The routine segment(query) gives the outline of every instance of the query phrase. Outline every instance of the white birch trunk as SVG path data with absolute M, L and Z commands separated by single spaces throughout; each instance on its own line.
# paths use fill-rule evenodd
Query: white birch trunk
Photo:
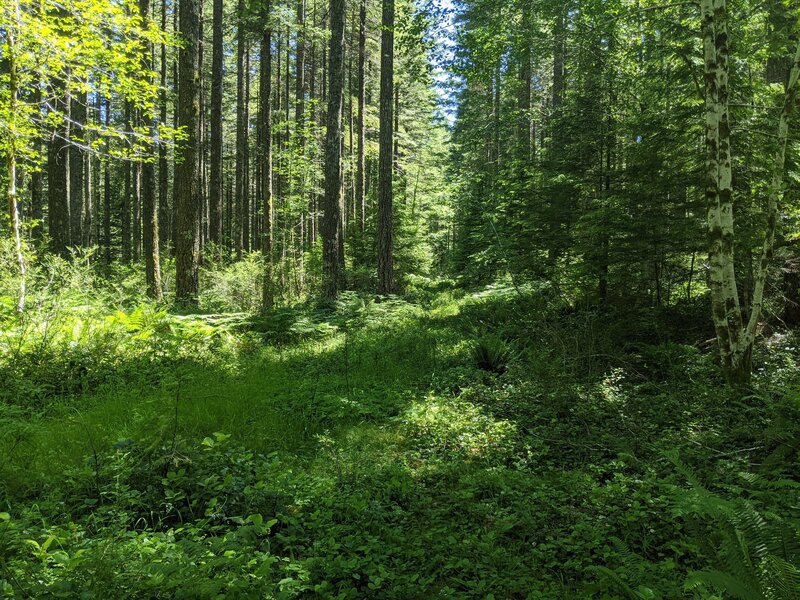
M 710 279 L 713 319 L 719 347 L 722 366 L 729 383 L 736 385 L 746 384 L 750 378 L 752 353 L 758 321 L 761 315 L 767 271 L 772 258 L 778 213 L 778 202 L 782 194 L 788 133 L 788 118 L 796 101 L 798 82 L 800 75 L 800 42 L 797 47 L 778 125 L 778 144 L 768 196 L 767 223 L 761 258 L 757 268 L 752 308 L 748 323 L 744 324 L 735 276 L 732 165 L 728 98 L 729 94 L 728 75 L 729 45 L 727 23 L 727 0 L 700 0 L 705 70 L 706 171 L 706 199 L 708 212 Z

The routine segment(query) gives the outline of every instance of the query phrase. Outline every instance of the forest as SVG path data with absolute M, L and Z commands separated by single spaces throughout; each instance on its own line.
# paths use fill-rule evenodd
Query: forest
M 0 598 L 151 599 L 621 599 L 788 600 L 800 598 L 800 2 L 790 0 L 0 0 L 0 191 L 6 200 L 0 221 Z

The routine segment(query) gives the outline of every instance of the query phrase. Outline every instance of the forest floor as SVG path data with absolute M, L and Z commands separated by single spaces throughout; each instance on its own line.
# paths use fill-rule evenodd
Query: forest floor
M 626 315 L 564 310 L 548 300 L 547 290 L 492 288 L 469 294 L 445 286 L 408 298 L 381 301 L 347 294 L 335 310 L 294 309 L 264 319 L 230 318 L 222 328 L 236 352 L 205 361 L 164 362 L 154 356 L 127 381 L 112 379 L 33 411 L 5 417 L 0 434 L 0 554 L 0 596 L 102 598 L 328 597 L 343 598 L 647 598 L 712 597 L 715 572 L 766 595 L 776 576 L 746 556 L 748 544 L 771 544 L 778 534 L 797 527 L 799 375 L 791 335 L 779 347 L 759 352 L 760 375 L 746 397 L 727 391 L 719 378 L 712 355 L 697 349 L 707 332 L 701 306 L 636 310 Z

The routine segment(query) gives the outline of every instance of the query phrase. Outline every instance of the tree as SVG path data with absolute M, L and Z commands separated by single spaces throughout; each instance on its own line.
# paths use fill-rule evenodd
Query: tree
M 71 246 L 80 246 L 82 242 L 82 221 L 84 190 L 84 169 L 85 153 L 84 149 L 85 144 L 84 139 L 85 134 L 83 125 L 87 118 L 87 97 L 85 93 L 69 93 L 70 113 L 68 128 L 69 142 L 69 155 L 68 159 L 69 169 L 68 183 L 69 187 L 69 238 Z
M 181 0 L 179 7 L 179 28 L 183 43 L 179 52 L 179 78 L 178 123 L 184 136 L 178 144 L 175 169 L 176 207 L 177 226 L 175 243 L 176 265 L 176 300 L 181 303 L 196 305 L 199 288 L 200 230 L 201 215 L 198 188 L 199 175 L 198 150 L 198 92 L 199 68 L 198 61 L 199 11 L 198 0 Z
M 15 0 L 13 8 L 15 21 L 6 31 L 6 59 L 8 63 L 8 113 L 4 116 L 14 128 L 6 143 L 7 147 L 3 148 L 6 158 L 7 180 L 7 195 L 9 214 L 11 221 L 16 255 L 20 278 L 20 285 L 17 303 L 17 310 L 20 314 L 24 311 L 26 298 L 26 265 L 23 253 L 21 239 L 21 224 L 19 202 L 17 191 L 17 160 L 18 152 L 14 117 L 18 112 L 20 83 L 18 70 L 19 55 L 20 49 L 19 44 L 22 22 L 18 0 Z
M 795 52 L 778 121 L 777 145 L 771 182 L 768 189 L 767 223 L 760 260 L 756 267 L 755 284 L 749 318 L 745 318 L 736 279 L 734 247 L 736 240 L 733 209 L 733 180 L 729 99 L 729 46 L 727 0 L 700 0 L 705 71 L 706 171 L 706 200 L 708 208 L 709 254 L 710 271 L 709 276 L 713 318 L 724 374 L 732 385 L 748 384 L 751 376 L 753 347 L 762 310 L 767 272 L 772 258 L 778 217 L 778 202 L 783 192 L 783 186 L 789 117 L 796 103 L 798 82 L 800 75 L 800 42 Z
M 158 134 L 158 122 L 156 116 L 156 107 L 154 103 L 149 109 L 142 111 L 142 128 L 148 132 L 148 137 L 144 142 L 144 150 L 148 157 L 141 164 L 141 193 L 143 226 L 143 251 L 145 259 L 145 264 L 147 291 L 150 297 L 160 301 L 162 297 L 160 260 L 158 198 L 156 194 L 155 159 L 150 140 L 156 138 Z M 149 42 L 143 41 L 141 48 L 142 69 L 146 80 L 150 80 L 150 75 L 153 71 L 152 59 L 153 47 Z M 150 17 L 150 0 L 139 0 L 139 11 L 143 22 L 147 23 Z
M 214 244 L 222 244 L 223 164 L 223 115 L 222 111 L 223 91 L 223 0 L 213 0 L 213 8 L 211 108 L 210 135 L 211 155 L 210 159 L 209 238 Z
M 391 293 L 393 286 L 393 203 L 394 137 L 394 0 L 383 0 L 382 9 L 381 50 L 380 119 L 379 187 L 378 210 L 378 293 L 383 294 Z
M 48 146 L 47 171 L 48 187 L 48 230 L 50 237 L 50 247 L 53 252 L 65 258 L 69 256 L 70 235 L 69 220 L 70 201 L 69 196 L 69 154 L 67 117 L 68 113 L 68 103 L 64 80 L 59 78 L 53 82 L 52 88 L 54 93 L 54 98 L 52 104 L 55 112 L 64 115 L 63 120 L 55 119 L 55 123 L 52 127 Z
M 111 166 L 108 158 L 110 147 L 110 142 L 107 138 L 104 148 L 106 155 L 103 173 L 103 240 L 105 261 L 107 265 L 111 263 L 112 255 L 111 222 Z M 103 123 L 104 129 L 108 130 L 111 118 L 111 102 L 109 98 L 105 96 L 103 108 Z
M 168 195 L 169 189 L 169 169 L 166 144 L 160 143 L 158 149 L 158 191 L 159 213 L 159 246 L 162 251 L 169 242 L 171 228 L 170 227 Z M 160 115 L 159 120 L 162 127 L 167 125 L 168 92 L 167 87 L 167 45 L 163 42 L 160 46 Z M 161 0 L 161 32 L 167 32 L 167 0 Z
M 246 6 L 244 0 L 239 0 L 237 8 L 237 59 L 236 134 L 235 209 L 235 229 L 233 233 L 237 259 L 242 257 L 243 248 L 247 245 L 244 236 L 249 209 L 248 196 L 249 191 L 246 184 L 246 159 L 248 140 L 246 112 L 247 108 L 247 101 L 245 97 L 246 73 L 245 57 L 247 42 L 245 38 L 245 14 Z
M 340 250 L 342 218 L 341 198 L 342 188 L 342 165 L 341 160 L 343 133 L 342 120 L 343 93 L 345 76 L 344 61 L 345 29 L 345 0 L 330 0 L 330 27 L 329 64 L 328 73 L 329 79 L 326 140 L 325 145 L 325 176 L 322 232 L 323 240 L 323 285 L 325 298 L 331 300 L 336 298 L 341 284 Z
M 266 2 L 263 11 L 264 20 L 261 47 L 259 122 L 261 142 L 258 155 L 261 175 L 260 179 L 262 206 L 261 246 L 263 265 L 262 306 L 264 310 L 271 309 L 274 303 L 273 282 L 273 201 L 272 192 L 273 180 L 272 157 L 272 34 L 270 19 L 271 2 Z
M 365 232 L 366 222 L 366 132 L 365 121 L 366 99 L 366 39 L 367 17 L 367 0 L 361 0 L 359 12 L 358 59 L 358 85 L 357 146 L 357 155 L 355 195 L 355 200 L 359 216 L 359 230 L 362 236 Z

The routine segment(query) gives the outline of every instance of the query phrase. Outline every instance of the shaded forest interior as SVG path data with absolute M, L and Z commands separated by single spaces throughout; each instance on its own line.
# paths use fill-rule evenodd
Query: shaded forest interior
M 606 598 L 787 599 L 800 597 L 800 116 L 800 6 L 788 0 L 115 0 L 5 0 L 0 7 L 0 189 L 8 202 L 0 227 L 0 598 Z

